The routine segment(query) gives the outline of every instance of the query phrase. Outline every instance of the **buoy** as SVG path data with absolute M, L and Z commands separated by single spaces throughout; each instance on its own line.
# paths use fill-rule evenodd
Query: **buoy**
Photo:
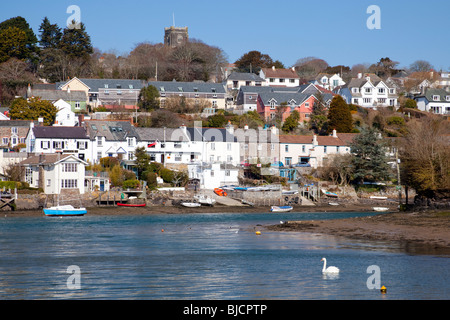
M 164 229 L 161 229 L 161 232 L 164 232 Z
M 380 290 L 381 293 L 385 294 L 387 290 L 385 286 L 382 286 Z
M 261 235 L 261 232 L 260 231 L 256 231 L 255 235 L 256 234 L 257 235 Z

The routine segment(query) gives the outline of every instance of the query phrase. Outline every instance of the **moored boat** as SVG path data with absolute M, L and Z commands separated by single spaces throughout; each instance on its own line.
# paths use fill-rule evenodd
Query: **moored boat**
M 216 202 L 216 200 L 215 199 L 202 194 L 197 194 L 199 195 L 194 195 L 194 199 L 199 203 L 202 205 L 206 205 L 213 206 Z
M 194 202 L 182 202 L 181 205 L 185 207 L 195 208 L 196 207 L 200 207 L 201 205 L 200 203 Z
M 386 207 L 373 207 L 373 210 L 378 212 L 382 212 L 387 211 L 390 209 Z
M 46 208 L 43 210 L 45 215 L 48 216 L 82 216 L 86 214 L 87 212 L 86 208 L 80 207 L 81 208 L 76 208 L 71 205 L 60 205 L 62 206 L 57 206 Z
M 292 206 L 272 206 L 270 211 L 273 212 L 288 212 L 294 209 L 293 208 Z

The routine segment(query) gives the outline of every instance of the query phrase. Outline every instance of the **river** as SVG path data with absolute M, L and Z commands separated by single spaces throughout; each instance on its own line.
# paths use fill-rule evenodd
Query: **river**
M 281 221 L 342 218 L 370 215 L 375 213 L 203 213 L 197 214 L 106 215 L 89 214 L 83 217 L 52 218 L 43 216 L 29 217 L 0 217 L 0 299 L 90 299 L 183 300 L 187 299 L 228 300 L 265 300 L 344 299 L 348 300 L 409 299 L 449 299 L 450 279 L 448 275 L 450 260 L 448 256 L 411 255 L 394 243 L 360 241 L 316 234 L 265 231 L 263 225 L 275 224 Z M 321 257 L 326 257 L 329 265 L 337 266 L 340 270 L 339 276 L 323 276 Z M 377 279 L 388 289 L 384 295 L 375 287 Z M 372 272 L 374 265 L 379 272 Z

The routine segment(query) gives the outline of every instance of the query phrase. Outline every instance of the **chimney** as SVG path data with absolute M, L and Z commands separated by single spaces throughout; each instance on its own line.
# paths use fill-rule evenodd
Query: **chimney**
M 313 147 L 318 145 L 317 136 L 318 135 L 313 135 Z
M 279 134 L 278 133 L 278 129 L 274 124 L 270 129 L 272 134 L 275 135 Z
M 295 67 L 290 68 L 293 69 L 291 70 L 295 72 Z
M 41 117 L 39 117 L 38 120 L 39 126 L 44 126 L 44 125 L 43 122 L 44 124 L 44 119 Z
M 231 123 L 231 121 L 228 121 L 228 123 L 225 128 L 226 128 L 226 131 L 230 134 L 234 134 L 234 127 Z
M 272 70 L 276 71 L 274 70 L 276 70 L 275 66 L 272 66 Z
M 357 77 L 359 78 L 357 79 L 361 79 L 362 77 L 362 73 L 358 73 Z
M 187 134 L 187 129 L 185 125 L 183 123 L 180 127 L 180 128 L 184 134 Z
M 44 154 L 42 153 L 40 154 L 39 155 L 39 164 L 43 163 L 45 159 Z
M 337 138 L 337 132 L 335 128 L 332 133 L 332 136 L 335 138 Z
M 244 127 L 244 129 L 246 132 L 249 128 L 250 127 L 246 124 Z

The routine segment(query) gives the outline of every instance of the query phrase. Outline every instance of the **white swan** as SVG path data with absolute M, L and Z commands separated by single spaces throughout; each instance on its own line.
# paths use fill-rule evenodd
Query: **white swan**
M 331 266 L 327 268 L 326 265 L 326 258 L 322 258 L 321 261 L 324 261 L 324 263 L 322 271 L 324 273 L 339 273 L 340 270 L 337 267 Z

